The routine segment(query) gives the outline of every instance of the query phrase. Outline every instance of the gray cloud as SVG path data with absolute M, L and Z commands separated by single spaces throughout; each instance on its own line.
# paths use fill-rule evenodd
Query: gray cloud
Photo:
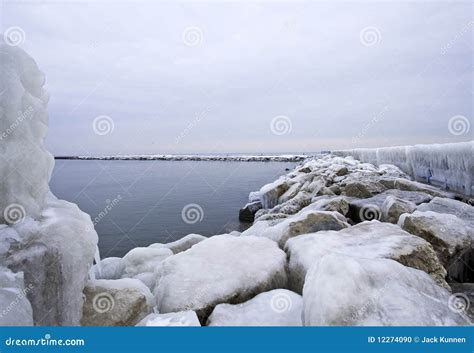
M 224 3 L 108 1 L 104 2 L 66 1 L 10 2 L 3 3 L 2 27 L 19 26 L 27 33 L 24 47 L 36 60 L 47 76 L 47 86 L 51 94 L 48 147 L 56 154 L 259 152 L 315 151 L 321 149 L 471 140 L 474 127 L 466 134 L 455 136 L 449 133 L 448 122 L 453 115 L 465 115 L 472 123 L 472 32 L 474 28 L 470 2 L 262 2 Z M 103 136 L 95 134 L 91 124 L 98 115 L 109 115 L 114 121 L 114 132 Z M 282 136 L 271 134 L 270 121 L 279 114 L 291 118 L 291 132 Z M 197 27 L 202 35 L 197 46 L 190 46 L 182 36 L 188 27 Z M 375 27 L 375 37 L 361 38 L 361 31 L 368 27 Z

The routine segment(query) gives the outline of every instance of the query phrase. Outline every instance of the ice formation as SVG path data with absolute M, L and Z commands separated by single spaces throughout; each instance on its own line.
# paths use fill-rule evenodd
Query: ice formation
M 474 174 L 474 141 L 465 142 L 446 144 L 436 144 L 392 147 L 378 148 L 364 148 L 339 151 L 334 151 L 335 154 L 343 156 L 352 156 L 356 159 L 377 165 L 386 164 L 393 164 L 418 181 L 426 182 L 442 188 L 458 192 L 465 195 L 474 196 L 474 190 L 473 182 Z
M 10 290 L 22 291 L 28 289 L 23 298 L 3 320 L 4 324 L 33 323 L 40 325 L 78 325 L 82 314 L 82 293 L 96 249 L 97 239 L 90 217 L 73 204 L 59 200 L 50 193 L 48 184 L 54 161 L 43 145 L 47 129 L 47 111 L 48 95 L 43 87 L 45 79 L 33 59 L 18 47 L 9 46 L 0 41 L 0 118 L 0 144 L 1 154 L 0 173 L 2 181 L 0 191 L 0 233 L 0 277 L 12 270 L 19 280 L 8 283 L 1 281 L 1 291 Z M 2 296 L 0 306 L 7 307 L 10 303 Z M 28 321 L 25 317 L 29 312 L 33 316 Z M 16 315 L 20 311 L 25 315 Z

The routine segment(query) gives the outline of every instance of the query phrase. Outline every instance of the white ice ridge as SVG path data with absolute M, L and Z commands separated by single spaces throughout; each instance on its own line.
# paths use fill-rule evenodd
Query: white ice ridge
M 364 148 L 336 151 L 332 152 L 336 155 L 343 156 L 352 156 L 358 160 L 376 165 L 387 164 L 393 164 L 418 181 L 426 182 L 430 184 L 466 195 L 473 196 L 474 192 L 473 180 L 474 176 L 474 141 L 456 143 L 420 145 L 377 148 Z
M 246 162 L 297 162 L 302 161 L 311 156 L 301 154 L 295 155 L 291 154 L 279 155 L 203 155 L 180 155 L 166 154 L 164 155 L 126 155 L 104 156 L 57 156 L 56 159 L 88 160 L 149 160 L 182 161 L 223 161 Z

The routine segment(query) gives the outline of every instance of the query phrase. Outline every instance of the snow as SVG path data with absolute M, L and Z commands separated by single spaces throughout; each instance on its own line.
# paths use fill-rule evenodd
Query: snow
M 173 255 L 173 253 L 170 249 L 166 248 L 138 247 L 129 251 L 123 258 L 123 260 L 125 267 L 123 277 L 131 277 L 147 272 L 154 272 L 155 270 L 162 261 L 168 257 Z
M 271 291 L 259 294 L 248 301 L 241 304 L 232 305 L 230 304 L 221 304 L 217 305 L 208 320 L 207 326 L 302 326 L 302 309 L 303 301 L 300 295 L 285 289 L 276 289 Z
M 474 141 L 454 143 L 391 147 L 368 149 L 363 148 L 350 150 L 337 151 L 333 152 L 338 155 L 348 156 L 349 155 L 359 160 L 377 165 L 388 163 L 393 164 L 418 181 L 427 182 L 436 186 L 458 192 L 462 194 L 472 196 L 474 195 L 473 176 L 472 165 L 473 167 L 474 145 Z
M 437 285 L 430 276 L 424 272 L 404 266 L 395 261 L 387 259 L 370 259 L 337 254 L 330 254 L 325 256 L 309 270 L 303 292 L 303 320 L 305 325 L 310 326 L 344 325 L 371 326 L 418 326 L 465 325 L 471 324 L 470 320 L 463 314 L 450 309 L 450 293 L 445 289 Z
M 135 326 L 149 326 L 153 327 L 162 326 L 201 326 L 198 317 L 194 311 L 183 311 L 174 313 L 160 314 L 154 313 L 147 316 Z
M 122 258 L 116 257 L 103 258 L 98 264 L 93 267 L 95 274 L 95 279 L 117 279 L 121 278 L 125 269 L 125 264 Z
M 448 199 L 436 197 L 429 202 L 430 203 L 425 203 L 418 206 L 416 210 L 423 211 L 433 211 L 439 213 L 451 214 L 461 219 L 472 229 L 474 229 L 474 207 L 466 203 L 455 200 Z
M 335 253 L 366 258 L 387 258 L 396 260 L 433 274 L 440 282 L 444 282 L 445 271 L 439 262 L 433 249 L 425 240 L 404 231 L 396 225 L 374 221 L 363 222 L 340 231 L 321 231 L 316 233 L 300 235 L 287 241 L 285 249 L 289 256 L 289 268 L 290 288 L 301 294 L 305 277 L 309 269 L 326 255 L 331 253 Z
M 278 248 L 276 243 L 266 238 L 248 237 L 238 237 L 226 235 L 221 235 L 209 238 L 197 244 L 190 249 L 170 257 L 163 261 L 157 271 L 157 284 L 154 292 L 160 313 L 195 310 L 200 318 L 205 320 L 216 304 L 242 302 L 261 292 L 285 286 L 287 282 L 286 271 L 286 254 Z
M 148 247 L 155 248 L 166 248 L 171 250 L 175 254 L 186 250 L 190 248 L 201 241 L 207 239 L 206 237 L 198 234 L 189 234 L 176 241 L 169 243 L 164 244 L 158 243 L 152 244 Z

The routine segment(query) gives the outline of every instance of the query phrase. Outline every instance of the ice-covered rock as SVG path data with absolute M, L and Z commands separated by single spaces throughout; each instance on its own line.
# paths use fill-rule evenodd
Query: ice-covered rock
M 276 289 L 268 292 L 261 293 L 244 303 L 232 305 L 230 304 L 220 304 L 216 306 L 209 318 L 207 324 L 209 326 L 302 326 L 302 296 L 286 289 Z
M 175 254 L 182 252 L 187 250 L 196 244 L 208 238 L 198 234 L 189 234 L 176 241 L 169 243 L 164 244 L 158 243 L 153 244 L 148 247 L 155 248 L 166 248 L 171 250 Z
M 412 214 L 404 214 L 400 217 L 399 224 L 403 229 L 410 233 L 418 236 L 430 242 L 437 253 L 438 257 L 449 273 L 450 265 L 454 262 L 458 262 L 458 255 L 463 252 L 471 251 L 471 245 L 474 239 L 474 229 L 469 230 L 463 221 L 454 215 L 437 213 L 430 211 L 423 212 L 416 211 Z
M 226 303 L 234 304 L 243 302 L 262 292 L 277 288 L 283 288 L 287 285 L 286 268 L 286 254 L 278 247 L 276 243 L 268 239 L 253 237 L 235 237 L 227 235 L 222 235 L 209 238 L 197 244 L 188 250 L 168 258 L 161 263 L 156 273 L 157 277 L 156 287 L 154 291 L 160 313 L 194 310 L 203 323 L 217 304 Z
M 452 308 L 450 294 L 446 289 L 439 286 L 425 272 L 410 268 L 390 259 L 361 258 L 336 254 L 330 254 L 325 256 L 310 269 L 307 276 L 303 292 L 303 320 L 305 325 L 324 326 L 330 325 L 357 326 L 410 326 L 471 325 L 468 317 Z
M 311 205 L 307 208 L 309 209 L 325 211 L 333 211 L 338 212 L 344 216 L 346 216 L 349 211 L 349 205 L 348 198 L 341 196 L 337 197 L 323 196 L 318 197 L 313 199 Z
M 129 278 L 147 272 L 153 273 L 162 261 L 168 257 L 173 255 L 173 253 L 170 249 L 166 248 L 156 247 L 137 247 L 129 251 L 123 258 L 123 262 L 125 266 L 123 276 Z
M 422 192 L 430 195 L 433 197 L 454 198 L 454 194 L 440 190 L 430 185 L 427 185 L 422 183 L 401 178 L 382 178 L 379 182 L 389 189 L 396 189 L 404 191 L 411 191 Z
M 349 197 L 363 198 L 367 198 L 371 197 L 375 194 L 382 192 L 384 189 L 380 183 L 371 181 L 364 181 L 354 181 L 346 184 L 343 191 L 344 194 Z
M 194 311 L 185 311 L 181 312 L 161 314 L 154 313 L 150 314 L 140 321 L 136 326 L 151 326 L 155 327 L 162 326 L 201 326 L 198 317 Z
M 260 189 L 259 193 L 260 197 L 260 201 L 263 207 L 264 208 L 268 209 L 272 208 L 277 205 L 280 196 L 281 196 L 288 190 L 290 186 L 285 178 L 280 178 L 275 181 L 271 183 L 265 185 Z
M 245 205 L 244 207 L 239 210 L 239 220 L 243 222 L 253 222 L 255 218 L 255 213 L 262 208 L 262 205 L 260 201 L 255 201 Z
M 119 279 L 117 280 L 93 280 L 89 281 L 84 289 L 84 301 L 83 316 L 81 322 L 83 326 L 131 326 L 135 324 L 151 312 L 154 299 L 149 289 L 142 282 L 137 279 Z
M 423 211 L 433 211 L 439 213 L 451 214 L 461 219 L 472 229 L 474 229 L 474 207 L 466 203 L 455 200 L 438 197 L 436 197 L 428 203 L 419 205 L 416 210 Z
M 94 265 L 95 279 L 107 279 L 111 280 L 116 279 L 120 279 L 124 273 L 125 267 L 125 263 L 122 258 L 116 257 L 108 257 L 110 258 L 105 258 L 101 260 L 99 264 Z
M 316 232 L 324 230 L 338 230 L 349 227 L 346 218 L 337 212 L 325 211 L 317 211 L 310 209 L 304 209 L 297 214 L 283 220 L 276 224 L 272 224 L 271 221 L 258 221 L 251 227 L 242 233 L 242 236 L 250 236 L 265 237 L 274 240 L 282 249 L 290 238 L 303 234 Z
M 416 208 L 415 203 L 390 195 L 386 198 L 381 207 L 381 219 L 386 222 L 390 222 L 396 225 L 401 215 L 405 213 L 412 213 Z
M 332 253 L 345 254 L 349 256 L 358 256 L 366 258 L 386 258 L 395 260 L 405 265 L 425 271 L 429 274 L 441 285 L 448 287 L 444 279 L 446 272 L 440 263 L 431 245 L 426 241 L 403 230 L 396 225 L 374 221 L 367 221 L 339 231 L 321 231 L 316 233 L 300 235 L 287 241 L 285 249 L 289 257 L 289 287 L 296 292 L 301 293 L 307 272 L 313 265 L 326 255 Z

